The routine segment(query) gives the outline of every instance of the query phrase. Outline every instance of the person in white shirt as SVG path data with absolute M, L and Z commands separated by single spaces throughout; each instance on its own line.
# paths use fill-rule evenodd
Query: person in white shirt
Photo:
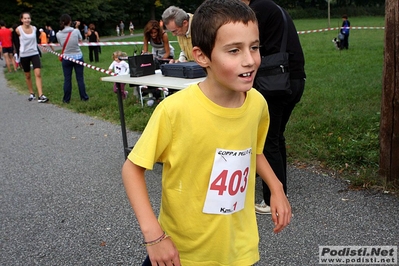
M 30 95 L 28 99 L 30 101 L 37 99 L 33 90 L 31 74 L 31 63 L 35 77 L 37 90 L 39 96 L 37 101 L 40 103 L 44 103 L 49 100 L 43 93 L 42 88 L 41 67 L 41 63 L 39 53 L 37 41 L 37 28 L 31 25 L 31 17 L 29 12 L 25 12 L 20 15 L 20 17 L 22 24 L 15 29 L 16 33 L 19 37 L 19 42 L 16 46 L 18 47 L 18 51 L 20 59 L 20 63 L 24 71 L 25 75 L 26 84 L 27 84 Z
M 126 53 L 119 51 L 115 51 L 112 56 L 113 60 L 114 60 L 109 67 L 109 71 L 113 71 L 115 73 L 119 75 L 125 75 L 129 74 L 129 66 L 127 62 L 119 58 L 124 57 L 128 56 L 127 55 Z M 127 98 L 128 91 L 124 91 L 125 85 L 125 83 L 120 83 L 120 87 L 123 99 Z M 116 94 L 117 92 L 117 86 L 115 82 L 114 85 L 113 89 Z

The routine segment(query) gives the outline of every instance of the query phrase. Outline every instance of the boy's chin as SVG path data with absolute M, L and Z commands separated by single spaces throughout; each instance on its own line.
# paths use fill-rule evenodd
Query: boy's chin
M 252 84 L 251 86 L 240 88 L 238 88 L 234 89 L 234 91 L 242 93 L 246 93 L 247 92 L 253 88 Z

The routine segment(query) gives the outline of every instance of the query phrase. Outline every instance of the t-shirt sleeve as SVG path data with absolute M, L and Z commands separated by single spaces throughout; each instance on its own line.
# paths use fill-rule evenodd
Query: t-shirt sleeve
M 128 156 L 128 159 L 137 165 L 147 169 L 152 170 L 155 163 L 158 162 L 162 162 L 162 154 L 168 149 L 172 139 L 172 127 L 168 115 L 167 111 L 161 101 L 161 103 L 156 107 L 148 123 L 141 136 Z
M 127 62 L 123 61 L 122 60 L 123 64 L 125 70 L 123 74 L 126 75 L 130 73 L 129 64 Z
M 262 111 L 261 116 L 259 122 L 258 133 L 258 137 L 256 150 L 256 154 L 262 154 L 263 152 L 264 145 L 266 140 L 266 136 L 268 131 L 270 122 L 270 118 L 267 104 L 262 95 L 263 101 L 264 99 L 264 104 L 262 103 L 263 108 L 261 109 Z
M 74 29 L 74 31 L 75 31 L 77 35 L 79 40 L 82 40 L 83 39 L 81 34 L 79 30 L 78 29 Z

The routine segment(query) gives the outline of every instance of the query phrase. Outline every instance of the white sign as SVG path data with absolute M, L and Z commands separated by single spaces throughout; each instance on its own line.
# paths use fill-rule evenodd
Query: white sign
M 230 214 L 239 211 L 244 208 L 248 183 L 251 155 L 251 148 L 244 150 L 228 150 L 218 149 L 216 150 L 206 198 L 204 205 L 203 212 L 210 214 Z

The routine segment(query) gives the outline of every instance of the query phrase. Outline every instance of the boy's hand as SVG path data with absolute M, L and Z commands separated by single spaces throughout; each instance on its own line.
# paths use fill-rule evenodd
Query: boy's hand
M 154 245 L 150 246 L 147 247 L 147 251 L 152 265 L 157 266 L 157 265 L 176 266 L 181 266 L 180 261 L 179 254 L 177 249 L 174 244 L 170 238 L 166 238 L 159 243 Z
M 263 180 L 268 186 L 271 192 L 270 205 L 271 209 L 272 219 L 276 227 L 273 229 L 274 233 L 278 233 L 282 231 L 290 222 L 292 215 L 291 211 L 291 207 L 289 203 L 283 190 L 283 186 L 276 176 L 267 160 L 263 154 L 256 154 L 256 167 L 257 173 L 261 176 Z
M 282 195 L 271 195 L 271 211 L 272 219 L 275 225 L 274 230 L 273 228 L 274 233 L 278 233 L 282 231 L 290 222 L 292 217 L 291 208 L 291 207 L 284 193 L 279 193 Z

